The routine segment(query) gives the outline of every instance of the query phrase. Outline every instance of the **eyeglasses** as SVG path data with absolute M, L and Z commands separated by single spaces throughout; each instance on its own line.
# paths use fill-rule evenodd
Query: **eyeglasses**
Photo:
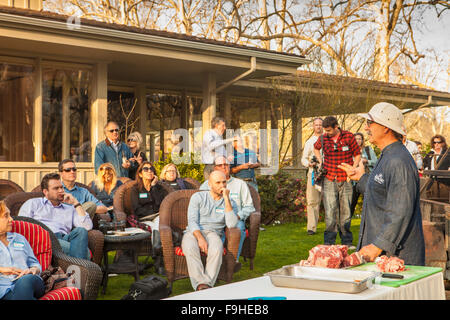
M 98 171 L 104 171 L 102 170 L 108 171 L 112 171 L 112 168 L 108 167 L 102 167 L 98 169 L 100 170 Z
M 65 172 L 70 172 L 71 171 L 76 172 L 77 170 L 77 168 L 75 167 L 70 167 L 72 168 L 66 168 L 61 170 Z
M 376 122 L 368 119 L 366 121 L 367 126 L 371 127 L 369 126 L 372 124 Z
M 143 166 L 142 171 L 146 172 L 150 172 L 148 171 L 153 172 L 152 169 L 153 168 L 148 167 L 144 167 Z
M 108 130 L 108 132 L 112 133 L 115 132 L 119 132 L 119 129 L 117 128 L 115 129 Z
M 433 144 L 438 144 L 443 143 L 443 141 L 433 141 Z

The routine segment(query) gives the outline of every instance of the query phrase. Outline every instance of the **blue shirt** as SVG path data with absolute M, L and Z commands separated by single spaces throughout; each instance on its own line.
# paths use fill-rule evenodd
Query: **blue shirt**
M 259 162 L 257 156 L 255 152 L 249 149 L 245 148 L 243 153 L 239 152 L 235 149 L 233 149 L 233 160 L 230 165 L 230 170 L 233 168 L 243 164 L 251 162 L 253 163 L 257 163 Z M 242 179 L 253 178 L 255 177 L 254 168 L 248 168 L 250 169 L 245 169 L 241 170 L 233 175 L 238 178 Z
M 113 165 L 116 171 L 118 177 L 129 177 L 129 170 L 122 167 L 123 157 L 127 159 L 134 157 L 128 146 L 124 142 L 119 142 L 116 150 L 108 139 L 107 139 L 97 144 L 95 151 L 94 165 L 95 169 L 95 173 L 96 175 L 101 164 L 109 162 Z M 131 166 L 134 167 L 138 166 L 137 162 L 131 162 Z
M 87 202 L 93 202 L 98 206 L 104 206 L 104 204 L 95 197 L 90 191 L 85 188 L 74 185 L 74 187 L 70 190 L 65 186 L 63 182 L 62 183 L 65 193 L 69 193 L 75 197 L 80 204 L 83 204 Z
M 23 235 L 16 233 L 8 233 L 7 234 L 8 247 L 2 242 L 0 242 L 0 267 L 15 267 L 24 270 L 33 267 L 38 267 L 42 272 L 40 263 L 35 256 L 29 243 Z M 15 275 L 5 275 L 0 273 L 0 299 L 4 297 L 8 292 L 13 290 L 16 283 L 11 281 L 17 276 Z
M 225 212 L 225 202 L 223 197 L 217 200 L 213 199 L 209 191 L 204 191 L 193 194 L 190 200 L 188 208 L 188 223 L 186 231 L 193 232 L 197 230 L 207 230 L 216 232 L 220 236 L 222 236 L 225 227 L 231 228 L 236 227 L 238 220 L 236 203 L 230 198 L 233 211 Z
M 29 217 L 39 221 L 48 226 L 53 233 L 58 233 L 69 234 L 74 227 L 83 227 L 87 230 L 91 230 L 93 226 L 92 222 L 88 214 L 82 217 L 77 212 L 74 206 L 62 203 L 55 207 L 47 198 L 43 197 L 44 198 L 33 198 L 26 201 L 19 210 L 19 216 Z

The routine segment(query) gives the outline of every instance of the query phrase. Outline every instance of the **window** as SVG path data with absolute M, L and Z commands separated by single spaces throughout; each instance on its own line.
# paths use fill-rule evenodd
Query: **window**
M 43 90 L 42 105 L 43 149 L 42 162 L 58 162 L 66 158 L 70 158 L 78 162 L 90 162 L 92 158 L 92 152 L 90 132 L 89 99 L 89 94 L 91 87 L 92 76 L 90 71 L 84 70 L 64 70 L 52 68 L 44 68 L 43 73 Z
M 0 161 L 9 161 L 34 162 L 33 129 L 33 113 L 34 97 L 33 66 L 20 65 L 4 63 L 0 63 L 0 104 L 2 116 L 0 118 Z

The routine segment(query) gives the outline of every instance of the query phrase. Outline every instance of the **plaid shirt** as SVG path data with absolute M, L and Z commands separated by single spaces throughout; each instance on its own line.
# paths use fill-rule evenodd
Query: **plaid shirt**
M 324 147 L 323 151 L 324 163 L 324 168 L 327 169 L 327 173 L 326 178 L 332 181 L 342 182 L 346 180 L 347 176 L 346 172 L 336 167 L 342 163 L 346 163 L 352 165 L 354 164 L 353 158 L 361 153 L 360 149 L 354 137 L 353 133 L 340 129 L 341 132 L 336 143 L 331 138 L 326 135 L 323 135 L 323 139 Z M 320 136 L 314 146 L 315 149 L 320 150 L 322 147 Z

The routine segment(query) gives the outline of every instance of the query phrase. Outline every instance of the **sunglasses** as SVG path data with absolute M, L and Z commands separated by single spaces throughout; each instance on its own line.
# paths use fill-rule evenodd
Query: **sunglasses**
M 128 139 L 127 142 L 131 142 L 131 141 L 135 142 L 137 140 L 133 139 Z
M 66 168 L 61 170 L 65 172 L 70 172 L 71 171 L 76 172 L 77 170 L 77 168 L 75 167 L 70 167 L 72 168 Z
M 148 171 L 153 172 L 152 168 L 148 167 L 143 167 L 142 170 L 144 172 L 150 172 Z
M 117 128 L 115 129 L 108 130 L 108 132 L 112 133 L 115 132 L 119 132 L 119 129 Z
M 366 122 L 367 126 L 369 126 L 374 123 L 375 123 L 375 121 L 367 119 Z
M 444 141 L 433 141 L 433 144 L 439 144 L 443 142 Z
M 108 171 L 112 171 L 112 168 L 108 167 L 102 167 L 98 169 L 100 170 L 98 171 L 104 171 L 102 170 Z

